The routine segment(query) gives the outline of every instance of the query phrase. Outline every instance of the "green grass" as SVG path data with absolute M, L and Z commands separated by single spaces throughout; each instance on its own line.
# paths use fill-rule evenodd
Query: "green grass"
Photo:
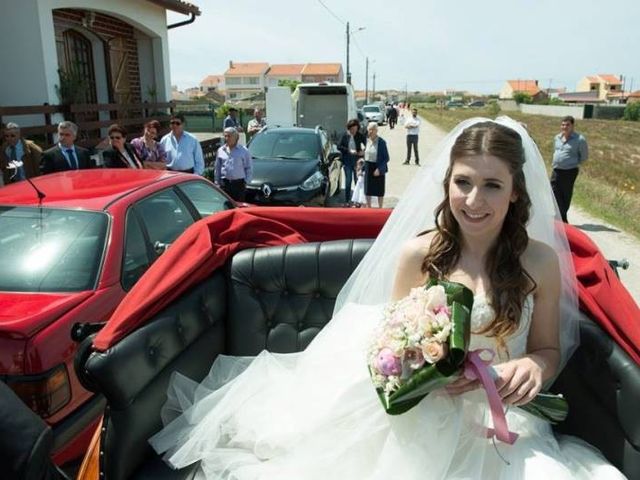
M 576 120 L 576 130 L 586 136 L 589 146 L 590 158 L 581 168 L 576 182 L 573 202 L 590 214 L 640 238 L 640 122 L 635 122 L 620 120 L 589 120 Z M 559 132 L 560 118 L 524 114 L 517 112 L 502 112 L 526 124 L 531 135 L 536 142 L 544 158 L 549 172 L 553 151 L 553 138 Z M 432 109 L 420 109 L 420 115 L 430 122 L 447 131 L 465 119 L 476 116 L 491 117 L 488 109 L 470 109 L 440 110 Z

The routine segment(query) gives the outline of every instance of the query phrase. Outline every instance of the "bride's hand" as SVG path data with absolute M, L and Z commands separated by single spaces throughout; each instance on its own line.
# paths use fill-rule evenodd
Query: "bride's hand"
M 496 382 L 496 386 L 504 404 L 517 406 L 525 404 L 533 400 L 542 388 L 542 368 L 532 358 L 526 357 L 507 362 L 494 367 L 498 375 Z
M 458 379 L 451 383 L 445 386 L 445 390 L 451 395 L 458 395 L 477 389 L 480 385 L 478 380 L 472 380 L 468 379 L 462 374 Z

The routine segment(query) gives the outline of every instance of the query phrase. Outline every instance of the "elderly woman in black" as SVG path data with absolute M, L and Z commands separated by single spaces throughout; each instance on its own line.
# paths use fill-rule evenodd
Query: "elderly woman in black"
M 104 150 L 102 153 L 104 164 L 106 168 L 124 168 L 143 169 L 143 163 L 138 157 L 134 149 L 131 145 L 126 143 L 126 130 L 118 124 L 114 124 L 109 127 L 108 132 L 110 147 Z
M 387 145 L 385 140 L 378 136 L 378 123 L 372 122 L 367 125 L 368 139 L 364 153 L 365 167 L 365 194 L 367 207 L 371 208 L 371 197 L 378 197 L 378 207 L 382 209 L 385 193 L 385 177 L 388 170 L 387 165 L 389 161 L 389 155 Z
M 364 145 L 366 141 L 365 137 L 360 131 L 360 122 L 356 119 L 350 119 L 347 124 L 347 130 L 342 136 L 338 144 L 338 149 L 342 154 L 342 159 L 345 176 L 345 203 L 350 204 L 352 194 L 351 189 L 357 178 L 355 168 L 358 159 L 363 157 L 364 153 Z

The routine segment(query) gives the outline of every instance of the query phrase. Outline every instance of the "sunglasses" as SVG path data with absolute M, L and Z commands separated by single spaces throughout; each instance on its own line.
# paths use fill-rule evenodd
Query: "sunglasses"
M 124 138 L 121 136 L 110 136 L 109 138 L 112 140 L 120 140 Z
M 179 121 L 170 121 L 170 124 L 173 125 L 180 125 L 183 123 Z

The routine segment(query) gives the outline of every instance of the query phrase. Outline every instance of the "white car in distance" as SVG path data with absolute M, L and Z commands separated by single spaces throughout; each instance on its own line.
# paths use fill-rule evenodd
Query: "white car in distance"
M 379 125 L 385 124 L 385 111 L 378 105 L 371 105 L 365 105 L 362 109 L 369 122 L 375 122 Z

